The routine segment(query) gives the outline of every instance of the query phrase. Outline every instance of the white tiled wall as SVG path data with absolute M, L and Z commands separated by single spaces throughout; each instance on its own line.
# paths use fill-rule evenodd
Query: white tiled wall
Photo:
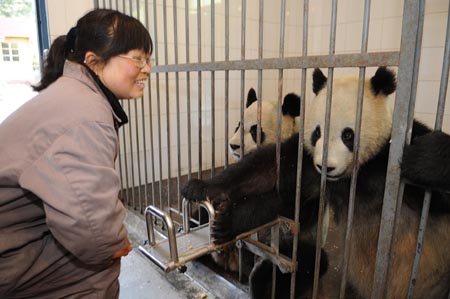
M 93 8 L 94 0 L 79 0 L 75 1 L 65 0 L 47 0 L 47 8 L 49 28 L 49 33 L 52 40 L 61 35 L 66 34 L 71 27 L 75 26 L 77 20 L 89 10 Z
M 447 21 L 448 0 L 427 0 L 426 5 L 423 45 L 420 67 L 416 109 L 416 117 L 433 127 L 440 81 Z M 161 148 L 164 164 L 167 160 L 166 107 L 169 106 L 169 116 L 172 174 L 177 172 L 176 129 L 177 119 L 175 89 L 175 75 L 170 73 L 166 82 L 164 73 L 160 75 L 160 103 L 161 127 L 157 124 L 156 80 L 154 75 L 151 81 L 151 103 L 145 98 L 144 116 L 148 129 L 151 118 L 153 125 L 154 153 L 159 152 L 158 131 L 162 132 Z M 368 52 L 397 51 L 400 45 L 403 0 L 378 0 L 372 2 L 370 20 Z M 364 0 L 340 0 L 338 4 L 336 54 L 360 52 L 361 42 Z M 310 2 L 309 14 L 308 55 L 328 54 L 332 0 L 315 0 Z M 93 7 L 93 0 L 47 0 L 51 38 L 65 33 L 81 15 Z M 286 13 L 284 57 L 300 56 L 302 52 L 303 26 L 303 1 L 287 0 Z M 264 27 L 263 58 L 279 57 L 280 39 L 280 13 L 281 1 L 264 0 Z M 158 37 L 154 41 L 158 48 L 158 64 L 175 63 L 173 1 L 167 1 L 167 39 L 164 39 L 164 17 L 162 1 L 157 0 Z M 224 72 L 215 72 L 215 152 L 216 166 L 222 165 L 226 154 L 223 144 L 228 136 L 224 136 Z M 201 89 L 202 110 L 203 170 L 211 166 L 211 76 L 209 72 L 203 72 Z M 246 40 L 245 59 L 258 59 L 259 0 L 248 0 L 246 10 Z M 241 26 L 242 0 L 230 0 L 230 60 L 241 60 Z M 187 172 L 187 100 L 186 73 L 180 75 L 179 92 L 180 96 L 181 152 L 182 174 Z M 225 0 L 215 0 L 215 44 L 213 48 L 216 62 L 225 60 Z M 198 106 L 198 73 L 191 73 L 190 95 L 191 101 L 192 159 L 195 172 L 198 150 L 198 129 L 197 124 Z M 209 1 L 202 0 L 201 17 L 201 61 L 208 62 L 211 58 L 211 22 Z M 239 118 L 241 79 L 239 71 L 231 71 L 230 76 L 230 115 L 229 128 L 231 135 Z M 198 62 L 197 11 L 197 0 L 189 0 L 189 62 Z M 185 0 L 177 0 L 178 63 L 186 63 Z M 278 92 L 278 71 L 268 70 L 263 72 L 262 100 L 277 98 Z M 286 70 L 283 74 L 283 94 L 290 92 L 300 92 L 300 70 Z M 257 86 L 257 71 L 247 71 L 245 75 L 245 90 Z M 154 26 L 153 1 L 148 0 L 149 30 L 155 38 Z M 450 133 L 450 109 L 447 103 L 444 121 L 444 130 Z M 139 17 L 145 25 L 145 1 L 141 0 Z M 129 13 L 129 1 L 120 1 L 119 10 Z M 356 69 L 337 69 L 336 74 L 356 72 Z M 307 97 L 311 99 L 311 81 L 308 77 Z M 136 1 L 132 1 L 133 16 L 137 16 Z M 152 105 L 152 116 L 148 111 L 148 104 Z M 368 75 L 372 75 L 375 69 L 368 69 Z M 166 59 L 164 48 L 166 44 L 168 55 Z M 147 145 L 147 158 L 151 154 Z M 166 84 L 170 92 L 166 96 Z M 126 139 L 130 138 L 126 129 Z M 134 108 L 129 113 L 134 115 Z

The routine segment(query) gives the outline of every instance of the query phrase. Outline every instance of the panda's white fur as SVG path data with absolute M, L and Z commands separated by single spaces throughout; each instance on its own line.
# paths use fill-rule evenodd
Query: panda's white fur
M 258 109 L 256 93 L 252 87 L 248 93 L 245 112 L 244 110 L 244 155 L 252 152 L 257 149 L 256 131 L 257 125 Z M 268 144 L 272 144 L 277 142 L 278 130 L 278 101 L 274 100 L 264 100 L 261 104 L 261 145 Z M 300 99 L 297 95 L 291 93 L 286 96 L 283 101 L 281 121 L 281 140 L 282 142 L 293 135 L 298 132 L 299 125 Z M 241 138 L 241 124 L 239 120 L 234 134 L 229 140 L 229 147 L 230 153 L 234 158 L 238 160 L 242 157 Z
M 327 165 L 327 178 L 331 180 L 350 175 L 352 171 L 353 153 L 342 141 L 343 135 L 343 130 L 348 127 L 351 131 L 345 133 L 355 132 L 356 115 L 358 92 L 358 83 L 359 79 L 356 77 L 341 77 L 333 80 L 331 113 Z M 371 83 L 368 77 L 364 83 L 364 92 L 362 116 L 360 146 L 359 147 L 359 165 L 363 164 L 369 159 L 377 154 L 389 138 L 392 126 L 392 113 L 389 105 L 386 105 L 386 95 L 380 92 L 376 96 L 371 90 Z M 322 164 L 326 106 L 327 88 L 325 87 L 319 91 L 313 100 L 313 104 L 307 106 L 305 122 L 305 136 L 312 136 L 316 128 L 320 128 L 320 136 L 315 145 L 311 144 L 311 138 L 306 138 L 305 146 L 313 155 L 314 159 L 314 163 L 319 172 Z

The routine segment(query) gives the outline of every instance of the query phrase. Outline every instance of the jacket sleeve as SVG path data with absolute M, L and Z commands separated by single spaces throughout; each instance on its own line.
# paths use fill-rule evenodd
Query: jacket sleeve
M 55 239 L 81 261 L 87 264 L 98 264 L 103 263 L 110 259 L 116 251 L 125 246 L 125 240 L 127 232 L 123 222 L 126 211 L 117 196 L 120 186 L 119 178 L 114 168 L 114 159 L 117 151 L 117 136 L 114 128 L 107 124 L 95 122 L 87 122 L 76 126 L 58 137 L 43 154 L 34 161 L 22 174 L 19 181 L 22 187 L 30 191 L 43 201 L 47 224 Z

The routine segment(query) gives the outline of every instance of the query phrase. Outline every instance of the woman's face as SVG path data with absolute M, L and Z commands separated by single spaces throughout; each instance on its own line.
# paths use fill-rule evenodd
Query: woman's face
M 120 99 L 127 99 L 138 98 L 142 96 L 151 68 L 149 62 L 142 66 L 144 60 L 149 61 L 149 55 L 144 52 L 145 51 L 134 49 L 136 50 L 131 50 L 125 54 L 112 57 L 101 69 L 98 73 L 99 78 L 106 87 Z

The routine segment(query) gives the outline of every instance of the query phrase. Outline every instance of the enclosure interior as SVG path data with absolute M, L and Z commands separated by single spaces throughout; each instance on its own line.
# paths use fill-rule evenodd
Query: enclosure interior
M 335 77 L 350 74 L 357 76 L 364 69 L 366 78 L 372 77 L 378 65 L 389 66 L 398 73 L 398 82 L 409 84 L 411 93 L 390 95 L 391 106 L 395 107 L 397 101 L 408 101 L 412 97 L 416 99 L 414 116 L 434 128 L 437 115 L 443 119 L 442 131 L 450 132 L 450 107 L 442 105 L 438 109 L 438 99 L 447 97 L 448 65 L 448 53 L 444 53 L 447 32 L 448 4 L 444 1 L 428 1 L 424 7 L 423 35 L 417 27 L 403 28 L 408 20 L 416 20 L 420 12 L 419 6 L 407 1 L 368 1 L 350 0 L 332 1 L 322 0 L 309 2 L 292 0 L 275 1 L 201 0 L 184 0 L 162 1 L 96 1 L 98 6 L 117 9 L 138 18 L 150 31 L 154 44 L 152 71 L 144 97 L 133 101 L 121 101 L 131 122 L 120 131 L 120 154 L 117 160 L 117 168 L 122 179 L 121 197 L 132 210 L 142 213 L 149 204 L 164 210 L 170 209 L 175 216 L 181 212 L 182 198 L 179 191 L 190 177 L 208 178 L 235 161 L 229 152 L 228 140 L 234 134 L 236 126 L 242 120 L 248 89 L 254 88 L 263 106 L 265 101 L 276 100 L 280 102 L 287 93 L 294 92 L 302 96 L 302 104 L 307 105 L 312 99 L 312 70 L 318 66 L 326 73 L 330 67 Z M 401 41 L 411 37 L 417 38 L 418 49 Z M 411 76 L 402 77 L 409 70 L 416 71 L 417 81 Z M 399 176 L 388 174 L 388 179 L 399 182 Z M 402 115 L 394 115 L 399 122 L 408 120 Z M 401 150 L 396 154 L 401 157 Z

